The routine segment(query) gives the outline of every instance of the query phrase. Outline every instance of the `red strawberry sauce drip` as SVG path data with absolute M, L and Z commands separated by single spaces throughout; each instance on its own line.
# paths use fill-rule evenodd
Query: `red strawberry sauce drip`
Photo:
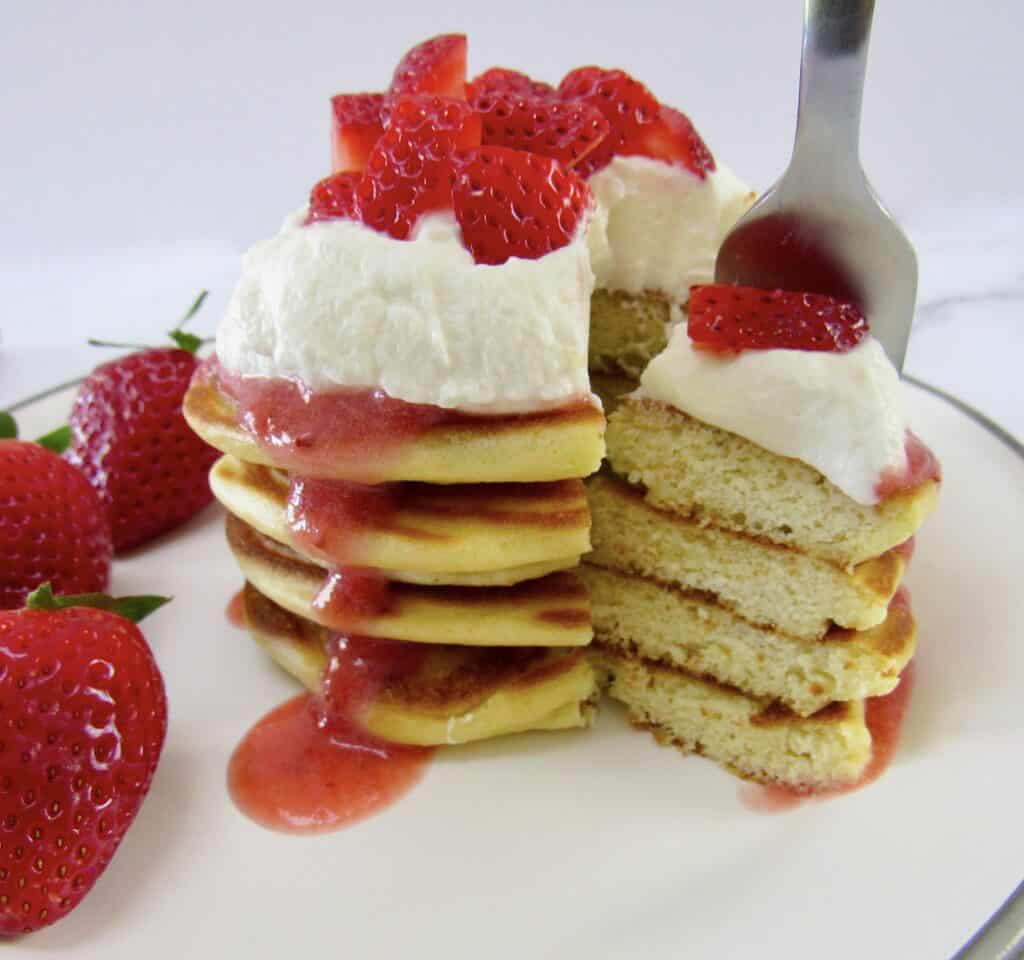
M 228 785 L 231 798 L 246 816 L 271 830 L 294 833 L 319 833 L 340 829 L 380 812 L 414 786 L 422 776 L 434 750 L 388 742 L 365 730 L 366 711 L 388 684 L 397 684 L 420 668 L 426 652 L 417 644 L 338 633 L 328 639 L 328 661 L 319 694 L 295 697 L 264 716 L 248 733 L 232 754 L 228 770 Z
M 913 489 L 930 480 L 941 481 L 942 477 L 941 465 L 932 451 L 911 431 L 907 429 L 905 446 L 906 454 L 906 466 L 902 471 L 890 470 L 883 474 L 876 486 L 876 493 L 881 500 Z
M 270 830 L 300 834 L 315 834 L 341 829 L 379 813 L 412 789 L 423 775 L 434 750 L 383 743 L 365 735 L 360 741 L 353 728 L 339 738 L 337 731 L 319 721 L 312 695 L 302 695 L 286 702 L 262 718 L 247 734 L 231 756 L 228 772 L 228 788 L 233 801 L 246 816 Z
M 214 377 L 220 389 L 238 403 L 240 426 L 251 434 L 278 467 L 298 473 L 321 473 L 331 465 L 345 464 L 352 475 L 367 483 L 376 481 L 381 463 L 399 454 L 403 445 L 439 425 L 465 422 L 469 415 L 427 404 L 414 404 L 392 398 L 380 390 L 358 389 L 317 392 L 292 379 L 245 377 L 230 374 L 212 360 L 203 375 Z
M 246 628 L 244 602 L 244 589 L 240 589 L 232 597 L 227 606 L 225 611 L 228 621 L 234 626 L 240 628 Z
M 343 567 L 334 569 L 328 574 L 313 600 L 313 608 L 317 611 L 319 621 L 337 630 L 358 630 L 361 622 L 387 612 L 392 607 L 392 595 L 389 581 L 368 568 Z
M 369 485 L 336 480 L 305 477 L 296 475 L 291 478 L 286 510 L 286 517 L 293 545 L 302 553 L 314 555 L 338 564 L 355 564 L 359 562 L 359 537 L 364 532 L 388 527 L 398 507 L 400 487 L 396 484 Z
M 872 740 L 872 753 L 867 767 L 855 782 L 819 792 L 803 791 L 778 785 L 747 784 L 742 787 L 739 794 L 741 802 L 750 810 L 765 813 L 781 812 L 795 808 L 810 800 L 828 799 L 858 790 L 874 782 L 887 770 L 897 750 L 904 720 L 914 688 L 914 664 L 912 661 L 902 672 L 898 686 L 889 694 L 867 699 L 865 706 L 865 718 Z M 906 593 L 901 589 L 893 601 L 895 605 L 908 603 Z

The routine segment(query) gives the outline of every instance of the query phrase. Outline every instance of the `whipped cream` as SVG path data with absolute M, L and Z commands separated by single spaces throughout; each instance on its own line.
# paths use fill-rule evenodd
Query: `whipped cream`
M 303 213 L 289 218 L 278 235 L 254 245 L 245 256 L 240 277 L 217 335 L 217 354 L 224 368 L 244 376 L 299 378 L 312 389 L 379 388 L 395 399 L 469 411 L 497 414 L 534 411 L 557 406 L 576 396 L 591 396 L 587 368 L 589 304 L 594 282 L 582 229 L 571 243 L 536 260 L 513 258 L 500 265 L 478 265 L 462 244 L 459 227 L 450 212 L 424 216 L 411 240 L 399 241 L 354 221 L 338 219 L 302 226 Z
M 676 408 L 700 420 L 739 435 L 772 452 L 803 461 L 819 471 L 850 498 L 862 504 L 878 503 L 877 485 L 886 469 L 906 469 L 904 408 L 899 377 L 878 341 L 869 336 L 847 353 L 830 353 L 782 349 L 756 350 L 725 356 L 694 348 L 684 325 L 676 328 L 666 349 L 652 360 L 642 376 L 639 394 Z
M 588 180 L 598 206 L 588 232 L 588 243 L 597 287 L 634 293 L 657 290 L 677 302 L 686 302 L 691 284 L 712 282 L 717 251 L 730 228 L 752 204 L 755 194 L 721 163 L 703 179 L 687 169 L 642 156 L 618 156 Z

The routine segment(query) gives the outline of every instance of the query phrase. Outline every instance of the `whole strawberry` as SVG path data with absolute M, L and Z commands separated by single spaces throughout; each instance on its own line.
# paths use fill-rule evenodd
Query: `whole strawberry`
M 109 514 L 115 552 L 138 546 L 184 522 L 213 500 L 206 475 L 219 454 L 189 429 L 182 414 L 182 402 L 197 363 L 194 353 L 202 341 L 177 329 L 171 335 L 188 350 L 177 347 L 145 349 L 99 367 L 83 382 L 70 414 L 72 437 L 67 459 L 83 471 L 97 491 Z
M 55 922 L 77 906 L 109 863 L 148 791 L 165 739 L 167 716 L 164 685 L 153 656 L 137 627 L 114 609 L 138 618 L 164 601 L 160 598 L 131 598 L 117 602 L 102 596 L 55 598 L 46 585 L 29 598 L 30 609 L 0 612 L 0 845 L 0 935 L 30 932 Z M 64 605 L 96 602 L 107 609 Z
M 108 584 L 112 553 L 111 533 L 106 513 L 96 492 L 83 474 L 51 451 L 34 443 L 11 439 L 0 441 L 0 559 L 0 609 L 14 609 L 23 606 L 29 592 L 48 580 L 58 592 L 79 593 L 105 590 Z

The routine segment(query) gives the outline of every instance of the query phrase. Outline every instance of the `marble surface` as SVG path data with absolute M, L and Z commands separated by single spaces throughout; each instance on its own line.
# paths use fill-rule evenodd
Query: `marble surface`
M 86 336 L 148 341 L 159 339 L 202 287 L 212 291 L 196 329 L 212 332 L 237 274 L 239 256 L 248 244 L 276 229 L 283 213 L 297 205 L 328 164 L 326 97 L 337 90 L 379 87 L 406 46 L 440 29 L 464 29 L 471 38 L 471 70 L 503 62 L 551 79 L 582 60 L 626 67 L 691 116 L 715 153 L 756 186 L 767 186 L 788 160 L 797 80 L 801 5 L 737 0 L 729 4 L 642 4 L 623 15 L 621 5 L 595 0 L 551 4 L 524 0 L 505 12 L 462 0 L 450 3 L 443 24 L 433 9 L 401 1 L 371 15 L 357 3 L 296 0 L 284 30 L 279 12 L 263 14 L 239 0 L 193 4 L 19 4 L 6 11 L 0 58 L 15 81 L 0 91 L 0 122 L 5 133 L 0 226 L 0 407 L 87 370 L 99 357 L 83 345 Z M 1018 320 L 1024 292 L 1024 185 L 1019 175 L 1021 127 L 1006 120 L 1024 74 L 1017 51 L 1024 10 L 1011 0 L 972 6 L 905 0 L 878 6 L 870 56 L 863 131 L 863 160 L 873 184 L 916 242 L 921 264 L 920 298 L 906 370 L 961 397 L 1024 437 L 1024 388 L 1017 369 L 1024 352 L 1024 324 Z

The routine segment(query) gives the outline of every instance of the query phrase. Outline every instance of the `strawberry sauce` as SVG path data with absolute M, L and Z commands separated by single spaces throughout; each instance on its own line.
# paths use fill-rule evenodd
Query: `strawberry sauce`
M 236 592 L 228 603 L 225 613 L 228 620 L 233 626 L 240 628 L 246 628 L 244 592 L 244 588 Z
M 358 733 L 351 727 L 341 739 L 326 725 L 319 722 L 312 696 L 302 695 L 284 703 L 262 718 L 248 733 L 233 753 L 228 770 L 228 788 L 233 801 L 246 816 L 270 830 L 299 834 L 317 834 L 341 829 L 381 812 L 410 790 L 422 777 L 434 750 L 388 744 Z
M 872 739 L 872 754 L 867 766 L 859 778 L 852 783 L 817 792 L 803 791 L 778 785 L 745 784 L 740 790 L 739 797 L 744 806 L 753 811 L 767 813 L 781 812 L 795 808 L 810 800 L 822 800 L 850 793 L 871 784 L 881 776 L 890 765 L 897 749 L 903 724 L 914 686 L 914 665 L 912 661 L 902 673 L 897 687 L 887 695 L 867 699 L 865 707 L 865 720 Z
M 249 732 L 235 750 L 228 768 L 228 788 L 233 801 L 246 816 L 269 829 L 294 833 L 317 833 L 340 829 L 381 811 L 409 790 L 421 777 L 434 750 L 388 742 L 365 730 L 366 711 L 388 685 L 399 685 L 421 668 L 425 652 L 415 644 L 335 634 L 328 641 L 328 661 L 319 695 L 298 696 L 265 715 Z
M 311 603 L 320 622 L 337 631 L 358 630 L 360 623 L 390 610 L 394 604 L 390 582 L 373 570 L 350 567 L 334 569 L 328 574 Z
M 389 527 L 398 508 L 400 484 L 369 485 L 337 480 L 320 479 L 295 475 L 291 479 L 286 508 L 286 519 L 293 545 L 302 553 L 320 557 L 336 564 L 354 564 L 359 562 L 359 536 L 367 531 Z
M 902 471 L 889 470 L 884 473 L 875 487 L 877 496 L 882 500 L 913 489 L 930 480 L 941 481 L 942 477 L 941 465 L 932 451 L 911 431 L 907 429 L 905 446 L 907 465 Z
M 298 473 L 325 473 L 343 463 L 350 475 L 371 484 L 379 475 L 380 464 L 399 454 L 403 445 L 439 425 L 465 422 L 472 418 L 452 410 L 426 404 L 417 404 L 395 399 L 378 389 L 349 389 L 317 392 L 295 379 L 248 377 L 232 375 L 211 359 L 202 374 L 238 403 L 239 425 L 254 437 L 278 467 Z

